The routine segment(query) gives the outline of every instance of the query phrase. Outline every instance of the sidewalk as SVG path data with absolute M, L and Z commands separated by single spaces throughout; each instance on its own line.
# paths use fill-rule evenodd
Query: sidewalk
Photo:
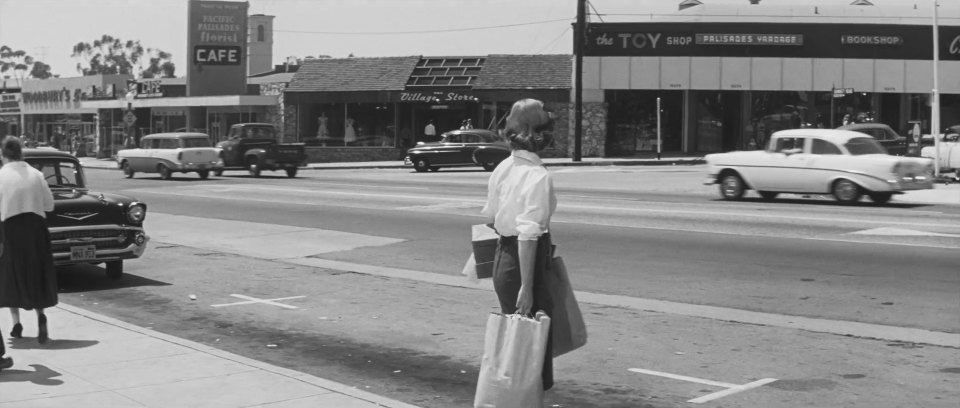
M 372 408 L 376 407 L 411 408 L 415 406 L 375 395 L 346 385 L 257 361 L 127 323 L 61 303 L 47 311 L 52 339 L 45 346 L 36 342 L 36 315 L 32 312 L 21 311 L 25 337 L 11 340 L 8 335 L 12 325 L 7 310 L 0 311 L 0 324 L 7 347 L 7 355 L 14 358 L 14 367 L 0 371 L 0 407 L 94 407 L 129 408 L 152 407 L 260 407 L 283 408 L 316 407 Z

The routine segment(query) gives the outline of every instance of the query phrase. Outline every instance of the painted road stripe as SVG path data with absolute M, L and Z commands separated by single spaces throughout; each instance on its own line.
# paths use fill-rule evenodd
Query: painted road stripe
M 877 228 L 852 232 L 848 234 L 865 235 L 888 236 L 921 236 L 944 237 L 956 237 L 960 238 L 960 235 L 954 234 L 948 234 L 931 232 L 914 230 L 897 228 L 881 227 L 882 228 Z
M 684 381 L 719 387 L 728 389 L 689 400 L 686 402 L 697 403 L 702 403 L 714 400 L 761 386 L 778 380 L 777 379 L 767 378 L 742 385 L 727 383 L 687 376 L 637 368 L 630 368 L 628 371 L 679 380 Z
M 778 380 L 777 379 L 767 378 L 739 386 L 738 386 L 690 400 L 687 401 L 689 402 L 698 404 L 710 401 L 730 395 L 768 384 Z
M 307 296 L 297 296 L 269 299 L 263 299 L 237 294 L 231 294 L 230 296 L 243 299 L 247 301 L 224 304 L 210 305 L 213 307 L 220 307 L 240 305 L 260 303 L 272 305 L 290 309 L 298 309 L 298 307 L 277 302 L 277 301 L 304 298 Z

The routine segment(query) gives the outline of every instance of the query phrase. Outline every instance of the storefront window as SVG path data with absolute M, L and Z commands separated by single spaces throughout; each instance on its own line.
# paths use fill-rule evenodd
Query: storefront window
M 682 106 L 683 96 L 681 91 L 634 91 L 619 90 L 615 91 L 607 91 L 606 99 L 609 107 L 607 146 L 606 156 L 628 156 L 640 152 L 657 152 L 657 97 L 661 98 L 661 112 L 660 116 L 662 151 L 680 151 L 682 147 Z
M 831 92 L 767 92 L 755 91 L 750 93 L 750 109 L 743 127 L 744 136 L 742 145 L 737 148 L 744 150 L 752 150 L 765 148 L 771 134 L 781 130 L 810 127 L 825 128 L 830 128 Z M 838 113 L 844 111 L 847 105 L 833 100 L 834 112 Z
M 388 103 L 358 103 L 332 104 L 309 104 L 301 105 L 300 121 L 302 140 L 309 145 L 336 147 L 395 147 L 397 143 L 396 104 Z M 409 127 L 410 120 L 406 119 L 404 125 L 412 138 L 412 131 Z

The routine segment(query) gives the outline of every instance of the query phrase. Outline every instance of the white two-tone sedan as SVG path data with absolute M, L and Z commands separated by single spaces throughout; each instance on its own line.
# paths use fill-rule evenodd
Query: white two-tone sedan
M 906 190 L 933 189 L 933 161 L 926 158 L 892 156 L 874 139 L 858 132 L 844 130 L 804 128 L 787 130 L 774 133 L 766 150 L 729 152 L 707 155 L 708 175 L 705 184 L 719 184 L 720 195 L 727 200 L 739 200 L 749 188 L 755 190 L 765 199 L 774 199 L 779 193 L 832 194 L 839 202 L 847 204 L 858 202 L 864 194 L 876 203 L 887 203 L 894 194 L 901 194 Z
M 206 179 L 211 171 L 223 171 L 223 164 L 219 150 L 213 146 L 208 135 L 201 133 L 159 133 L 146 136 L 141 139 L 139 148 L 119 150 L 117 154 L 117 163 L 127 178 L 133 178 L 136 172 L 157 173 L 165 180 L 170 179 L 173 172 L 196 172 L 201 179 Z

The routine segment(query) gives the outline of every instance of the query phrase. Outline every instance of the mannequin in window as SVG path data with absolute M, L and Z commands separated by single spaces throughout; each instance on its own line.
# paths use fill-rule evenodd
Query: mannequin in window
M 356 133 L 354 127 L 354 120 L 351 118 L 347 118 L 345 127 L 344 140 L 345 145 L 349 145 L 357 140 Z
M 323 139 L 329 136 L 329 132 L 327 124 L 329 119 L 323 111 L 318 118 L 318 125 L 317 138 Z

